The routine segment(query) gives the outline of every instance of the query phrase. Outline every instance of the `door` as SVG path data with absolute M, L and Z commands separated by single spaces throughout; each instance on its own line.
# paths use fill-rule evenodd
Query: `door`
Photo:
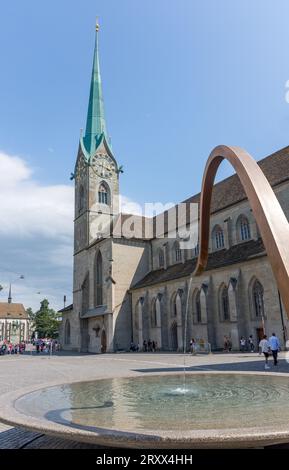
M 262 328 L 257 328 L 256 331 L 257 341 L 259 346 L 259 342 L 263 339 L 264 333 L 264 329 Z
M 178 339 L 177 328 L 177 324 L 175 321 L 171 326 L 171 348 L 172 350 L 177 351 L 178 349 Z

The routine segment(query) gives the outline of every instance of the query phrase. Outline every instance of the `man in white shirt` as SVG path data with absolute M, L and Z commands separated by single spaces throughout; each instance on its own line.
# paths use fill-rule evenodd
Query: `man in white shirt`
M 270 349 L 271 349 L 274 360 L 274 365 L 276 366 L 278 363 L 278 352 L 280 349 L 280 342 L 278 338 L 276 337 L 275 333 L 272 333 L 272 335 L 269 339 Z
M 260 341 L 259 346 L 261 350 L 264 355 L 265 359 L 265 369 L 270 369 L 270 368 L 268 364 L 268 360 L 270 349 L 270 344 L 268 340 L 267 339 L 267 335 L 264 335 L 263 339 Z

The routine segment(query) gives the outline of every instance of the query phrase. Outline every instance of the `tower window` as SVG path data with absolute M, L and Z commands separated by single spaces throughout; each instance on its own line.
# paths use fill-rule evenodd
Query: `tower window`
M 109 191 L 107 187 L 104 183 L 101 183 L 100 187 L 99 185 L 98 196 L 98 201 L 99 203 L 108 205 L 109 203 Z

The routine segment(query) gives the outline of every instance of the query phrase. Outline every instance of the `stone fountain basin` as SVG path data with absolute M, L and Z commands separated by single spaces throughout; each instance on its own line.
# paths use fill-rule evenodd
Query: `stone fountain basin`
M 203 429 L 182 429 L 181 421 L 179 429 L 167 430 L 162 425 L 162 429 L 139 429 L 120 427 L 77 426 L 54 421 L 43 416 L 33 416 L 19 409 L 19 403 L 33 392 L 49 390 L 58 385 L 65 387 L 72 385 L 77 386 L 81 383 L 75 381 L 65 384 L 58 382 L 30 387 L 0 396 L 0 420 L 5 423 L 14 426 L 22 427 L 28 430 L 70 440 L 96 444 L 104 448 L 115 447 L 145 449 L 186 448 L 248 448 L 261 447 L 289 442 L 289 420 L 284 423 L 274 423 L 274 414 L 269 414 L 266 423 L 239 427 L 222 428 L 219 424 L 217 428 Z M 259 373 L 251 372 L 237 372 L 200 371 L 196 372 L 186 372 L 187 379 L 194 380 L 201 376 L 217 379 L 227 376 L 229 380 L 238 380 L 245 376 L 253 384 L 264 377 L 266 381 L 271 376 L 274 383 L 282 378 L 282 380 L 289 391 L 289 378 L 287 374 L 263 372 Z M 173 373 L 157 374 L 147 374 L 145 378 L 160 378 L 165 383 L 175 378 L 179 378 L 179 374 Z M 136 381 L 140 381 L 143 377 L 123 377 L 124 380 L 128 379 Z M 268 414 L 268 408 L 264 407 L 263 411 L 264 415 Z M 96 382 L 103 382 L 103 378 Z M 221 422 L 224 415 L 220 415 Z

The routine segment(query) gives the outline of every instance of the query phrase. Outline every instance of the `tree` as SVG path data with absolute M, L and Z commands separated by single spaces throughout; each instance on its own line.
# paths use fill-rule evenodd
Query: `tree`
M 49 308 L 49 303 L 47 299 L 44 299 L 40 304 L 40 309 L 35 313 L 34 326 L 35 331 L 37 331 L 39 338 L 43 338 L 47 337 L 52 338 L 56 338 L 58 337 L 60 322 L 58 313 L 53 310 Z

